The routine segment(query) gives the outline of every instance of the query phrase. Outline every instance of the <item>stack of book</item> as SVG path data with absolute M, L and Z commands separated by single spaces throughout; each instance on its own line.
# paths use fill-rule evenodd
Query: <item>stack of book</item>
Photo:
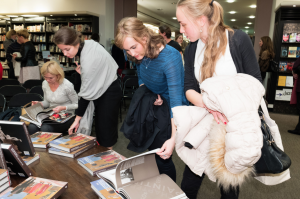
M 7 169 L 0 169 L 0 193 L 7 189 L 10 186 L 11 182 L 10 184 L 10 179 L 9 174 Z
M 92 188 L 95 192 L 100 198 L 109 198 L 120 199 L 124 199 L 121 196 L 116 193 L 114 189 L 110 188 L 112 187 L 106 183 L 103 179 L 101 179 L 91 182 L 91 186 Z
M 40 155 L 37 153 L 36 152 L 35 156 L 31 157 L 33 156 L 21 156 L 22 160 L 24 161 L 27 166 L 36 161 L 40 159 Z
M 49 143 L 54 140 L 61 136 L 63 134 L 61 133 L 57 133 L 43 132 L 39 131 L 34 134 L 31 135 L 31 140 L 33 144 L 34 147 L 39 148 L 48 148 Z
M 76 134 L 68 135 L 54 140 L 49 143 L 50 147 L 53 147 L 48 150 L 49 154 L 50 153 L 67 157 L 75 158 L 75 157 L 88 150 L 96 145 L 96 139 L 95 137 L 89 136 L 82 134 L 78 133 Z

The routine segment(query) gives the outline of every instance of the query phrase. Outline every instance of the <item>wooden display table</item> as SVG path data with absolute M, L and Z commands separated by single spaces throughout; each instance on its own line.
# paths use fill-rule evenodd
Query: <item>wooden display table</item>
M 99 199 L 99 196 L 92 190 L 90 182 L 100 179 L 96 176 L 92 176 L 82 167 L 77 163 L 77 158 L 83 157 L 101 152 L 108 150 L 106 147 L 97 146 L 89 150 L 78 156 L 74 159 L 62 156 L 47 153 L 48 149 L 35 148 L 36 152 L 40 155 L 40 160 L 37 161 L 29 165 L 33 176 L 43 178 L 61 181 L 68 182 L 68 187 L 66 191 L 58 199 Z M 26 179 L 18 176 L 11 176 L 12 187 L 15 187 Z

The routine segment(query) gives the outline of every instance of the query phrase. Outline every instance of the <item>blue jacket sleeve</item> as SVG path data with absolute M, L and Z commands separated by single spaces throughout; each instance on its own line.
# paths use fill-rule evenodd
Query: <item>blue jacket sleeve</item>
M 143 80 L 141 79 L 140 72 L 140 64 L 138 64 L 137 67 L 138 81 L 139 85 L 144 84 Z

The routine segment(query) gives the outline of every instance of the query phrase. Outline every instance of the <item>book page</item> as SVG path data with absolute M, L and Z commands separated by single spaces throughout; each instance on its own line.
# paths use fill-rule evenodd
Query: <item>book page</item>
M 25 110 L 29 117 L 33 120 L 37 121 L 36 118 L 37 114 L 41 112 L 42 110 L 43 112 L 43 108 L 41 104 L 39 103 L 36 104 L 27 108 L 25 108 Z

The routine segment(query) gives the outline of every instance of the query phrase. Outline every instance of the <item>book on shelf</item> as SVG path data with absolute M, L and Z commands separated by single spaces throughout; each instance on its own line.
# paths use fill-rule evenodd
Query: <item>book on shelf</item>
M 286 84 L 286 77 L 288 76 L 279 76 L 278 79 L 278 86 L 285 86 Z
M 22 177 L 28 177 L 32 175 L 32 172 L 22 159 L 20 155 L 17 152 L 14 147 L 14 145 L 8 144 L 3 143 L 2 145 L 1 143 L 1 147 L 3 151 L 8 169 L 10 173 L 10 175 L 18 175 Z
M 31 139 L 34 147 L 41 148 L 47 148 L 50 142 L 51 141 L 55 139 L 56 139 L 62 135 L 62 133 L 58 133 L 44 132 L 39 131 L 31 135 Z
M 102 152 L 84 157 L 77 159 L 78 163 L 93 176 L 95 176 L 97 172 L 102 172 L 113 169 L 117 166 L 117 164 L 123 160 L 127 159 L 126 158 L 118 153 L 112 150 L 107 150 L 109 151 Z
M 49 148 L 48 151 L 49 153 L 53 154 L 67 157 L 74 158 L 87 151 L 95 146 L 96 146 L 96 142 L 95 142 L 91 144 L 81 148 L 75 151 L 71 152 L 70 153 L 56 148 Z
M 165 174 L 160 174 L 157 165 L 155 158 L 155 153 L 160 149 L 156 149 L 124 160 L 118 163 L 116 169 L 114 169 L 99 173 L 97 173 L 97 176 L 103 179 L 109 184 L 120 194 L 129 199 L 135 199 L 147 197 L 148 198 L 162 199 L 169 198 L 186 198 L 186 196 L 180 188 L 170 177 Z
M 25 108 L 26 113 L 19 118 L 29 122 L 30 122 L 40 127 L 42 124 L 42 123 L 46 121 L 49 122 L 64 123 L 76 115 L 72 112 L 68 111 L 62 111 L 58 113 L 55 113 L 53 110 L 54 107 L 52 107 L 45 109 L 43 107 L 40 103 L 35 104 L 35 105 Z
M 293 87 L 294 83 L 293 80 L 293 76 L 286 76 L 286 81 L 285 86 L 288 87 Z
M 300 43 L 300 34 L 300 30 L 298 30 L 299 32 L 297 33 L 296 40 L 297 43 Z
M 21 156 L 22 160 L 24 161 L 26 165 L 29 165 L 34 162 L 40 159 L 40 156 L 37 152 L 34 157 L 28 156 Z
M 280 62 L 279 65 L 279 71 L 282 72 L 286 71 L 287 67 L 287 62 Z
M 296 58 L 299 58 L 300 56 L 300 47 L 297 47 L 296 56 Z M 299 37 L 300 37 L 300 36 L 299 35 Z
M 289 41 L 289 33 L 284 33 L 283 35 L 282 42 L 284 43 L 288 43 Z
M 123 199 L 120 195 L 116 193 L 114 189 L 102 179 L 98 179 L 98 180 L 91 182 L 91 187 L 100 198 L 110 198 L 119 199 Z
M 287 66 L 286 71 L 288 72 L 292 72 L 293 67 L 294 63 L 295 62 L 287 62 Z
M 55 199 L 59 197 L 66 190 L 68 186 L 68 182 L 65 182 L 47 179 L 35 177 L 29 177 L 10 191 L 6 192 L 2 197 L 1 195 L 1 199 L 8 199 L 12 198 L 25 199 L 35 198 L 46 199 Z
M 94 137 L 78 133 L 73 134 L 69 135 L 68 135 L 54 140 L 49 143 L 50 147 L 54 147 L 55 148 L 60 149 L 67 152 L 72 152 L 91 144 L 95 142 L 96 142 L 96 138 Z
M 288 56 L 288 47 L 286 46 L 282 46 L 281 48 L 281 52 L 280 56 L 283 58 Z
M 295 43 L 296 41 L 296 39 L 297 33 L 295 32 L 291 33 L 290 32 L 289 41 L 291 43 Z
M 291 58 L 296 58 L 296 55 L 297 47 L 289 47 L 288 53 L 288 57 Z

